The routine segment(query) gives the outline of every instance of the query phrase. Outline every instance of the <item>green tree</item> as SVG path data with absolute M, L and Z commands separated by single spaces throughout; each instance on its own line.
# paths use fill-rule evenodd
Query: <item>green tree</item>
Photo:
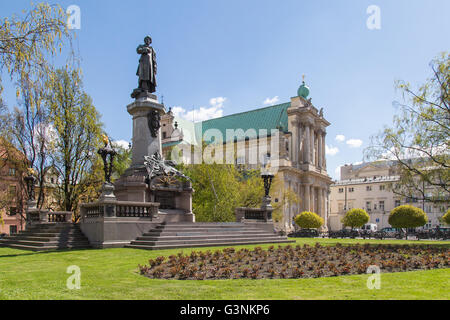
M 11 80 L 18 80 L 17 93 L 18 97 L 22 90 L 20 83 L 23 79 L 29 79 L 31 87 L 39 86 L 53 77 L 51 58 L 62 51 L 62 48 L 68 45 L 71 49 L 71 35 L 67 26 L 67 16 L 63 9 L 57 5 L 51 5 L 44 3 L 39 3 L 29 11 L 24 13 L 24 17 L 13 16 L 4 19 L 0 21 L 0 105 L 1 103 L 1 93 L 3 89 L 1 75 L 5 68 Z
M 233 165 L 223 165 L 215 164 L 206 164 L 188 165 L 182 167 L 183 172 L 192 179 L 193 187 L 195 191 L 193 198 L 193 211 L 196 216 L 196 221 L 203 222 L 230 222 L 235 221 L 235 208 L 239 206 L 239 198 L 241 200 L 239 178 L 239 173 Z
M 239 193 L 241 197 L 239 200 L 239 206 L 242 207 L 256 208 L 261 206 L 262 199 L 264 195 L 264 185 L 259 170 L 241 170 L 237 172 L 241 173 L 240 174 L 238 180 L 240 183 L 240 191 Z
M 422 226 L 426 224 L 428 220 L 426 213 L 422 209 L 409 205 L 404 205 L 394 208 L 391 212 L 388 221 L 391 226 L 395 228 L 406 228 L 406 232 L 405 234 L 406 240 L 408 235 L 407 228 L 414 228 Z
M 282 181 L 281 175 L 277 174 L 274 178 L 270 193 L 272 199 L 273 213 L 273 219 L 277 222 L 285 223 L 284 218 L 284 212 L 286 208 L 294 205 L 298 206 L 301 200 L 298 194 L 291 188 L 286 186 L 283 180 Z M 277 202 L 273 201 L 278 198 Z M 288 222 L 291 223 L 291 221 Z
M 443 222 L 447 223 L 445 224 L 450 224 L 450 208 L 449 211 L 448 209 L 446 213 L 442 218 Z
M 415 197 L 428 202 L 437 202 L 446 201 L 450 192 L 450 112 L 449 99 L 450 77 L 450 54 L 444 53 L 430 63 L 432 75 L 427 82 L 415 91 L 410 84 L 399 80 L 396 85 L 403 95 L 404 104 L 396 102 L 400 109 L 400 113 L 394 117 L 393 126 L 384 128 L 381 133 L 373 137 L 371 145 L 365 152 L 365 157 L 371 160 L 395 160 L 396 168 L 401 180 L 396 184 L 391 186 L 392 191 L 397 194 L 408 197 Z
M 353 228 L 361 227 L 362 226 L 368 222 L 370 218 L 368 214 L 365 210 L 357 208 L 356 208 L 349 210 L 342 219 L 341 221 L 345 227 L 346 226 Z
M 55 137 L 52 141 L 53 151 L 51 155 L 52 163 L 59 173 L 61 181 L 58 192 L 59 203 L 62 210 L 77 212 L 80 196 L 93 184 L 91 172 L 93 165 L 98 164 L 97 150 L 101 146 L 102 124 L 100 120 L 100 115 L 92 103 L 92 99 L 83 91 L 81 76 L 76 70 L 58 69 L 55 78 L 48 84 L 53 95 L 47 97 L 50 111 L 50 121 L 54 127 Z
M 313 212 L 309 212 L 305 211 L 295 217 L 295 222 L 299 227 L 307 229 L 317 229 L 321 227 L 324 223 L 324 219 Z

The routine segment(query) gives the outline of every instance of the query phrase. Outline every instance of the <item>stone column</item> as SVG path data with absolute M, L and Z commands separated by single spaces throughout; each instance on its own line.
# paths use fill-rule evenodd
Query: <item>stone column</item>
M 298 164 L 302 164 L 304 162 L 303 158 L 304 156 L 302 147 L 303 145 L 302 141 L 304 134 L 304 130 L 300 121 L 298 124 L 298 137 L 297 141 L 298 157 Z
M 310 140 L 310 163 L 314 165 L 315 165 L 315 133 L 313 125 L 312 127 L 311 125 L 310 132 L 311 130 L 310 135 L 311 135 Z
M 316 212 L 319 216 L 323 217 L 323 211 L 322 194 L 322 188 L 318 187 L 320 188 L 317 188 L 317 212 Z
M 303 162 L 306 163 L 310 163 L 310 128 L 309 124 L 305 124 L 304 129 L 305 127 L 305 135 L 303 138 Z
M 143 99 L 139 99 L 127 106 L 127 111 L 133 118 L 132 156 L 132 167 L 140 167 L 144 165 L 144 156 L 152 155 L 156 152 L 162 153 L 161 150 L 161 142 L 160 131 L 159 129 L 155 137 L 152 136 L 150 131 L 147 117 L 150 111 L 157 110 L 162 116 L 165 112 L 165 109 L 163 105 L 159 104 L 154 95 L 154 99 L 147 98 Z
M 325 171 L 326 169 L 326 151 L 325 147 L 326 145 L 326 133 L 324 130 L 322 133 L 322 167 Z
M 318 167 L 321 168 L 323 167 L 323 138 L 322 133 L 320 130 L 318 133 Z
M 305 184 L 304 187 L 304 210 L 306 211 L 310 211 L 310 186 L 309 184 Z
M 315 212 L 315 189 L 313 185 L 311 185 L 310 188 L 310 211 Z
M 292 122 L 291 120 L 292 130 L 292 157 L 293 165 L 295 166 L 297 165 L 299 161 L 298 160 L 299 149 L 298 148 L 299 142 L 298 137 L 299 139 L 298 126 L 298 122 L 297 120 L 293 120 Z

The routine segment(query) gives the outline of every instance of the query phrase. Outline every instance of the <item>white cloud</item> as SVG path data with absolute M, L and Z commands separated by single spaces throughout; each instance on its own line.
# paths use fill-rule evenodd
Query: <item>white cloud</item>
M 344 142 L 345 140 L 345 136 L 340 134 L 338 135 L 336 135 L 335 140 L 339 142 Z
M 190 121 L 198 122 L 220 117 L 224 116 L 223 115 L 223 104 L 227 99 L 224 97 L 216 97 L 209 100 L 211 107 L 201 107 L 198 109 L 188 111 L 180 106 L 176 106 L 172 108 L 172 111 L 176 117 L 180 117 Z
M 339 149 L 336 147 L 325 145 L 326 153 L 326 155 L 334 156 L 335 155 L 339 152 Z
M 117 141 L 113 141 L 113 144 L 127 150 L 129 149 L 129 142 L 124 140 L 115 140 Z
M 276 96 L 272 98 L 266 98 L 263 103 L 265 104 L 263 105 L 272 105 L 276 104 L 279 100 L 279 98 L 280 97 Z
M 340 170 L 341 166 L 339 166 L 335 169 L 334 174 L 336 179 L 339 180 L 340 180 L 340 175 L 341 171 Z
M 350 148 L 357 148 L 361 147 L 361 146 L 363 143 L 363 141 L 359 139 L 350 139 L 346 141 L 346 144 L 349 145 Z

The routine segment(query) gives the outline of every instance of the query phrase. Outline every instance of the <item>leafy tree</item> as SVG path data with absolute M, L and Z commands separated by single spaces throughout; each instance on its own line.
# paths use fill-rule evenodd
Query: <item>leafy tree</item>
M 316 214 L 316 213 L 306 211 L 301 213 L 295 217 L 295 221 L 298 226 L 302 228 L 309 229 L 316 229 L 321 227 L 324 223 L 324 219 Z
M 240 192 L 239 177 L 239 173 L 233 165 L 223 165 L 215 164 L 200 164 L 183 166 L 184 173 L 192 179 L 193 185 L 195 192 L 193 198 L 193 210 L 196 217 L 196 221 L 203 222 L 228 222 L 235 221 L 235 216 L 234 209 L 239 206 Z
M 45 196 L 43 185 L 45 168 L 48 163 L 47 140 L 50 126 L 48 122 L 48 110 L 44 101 L 48 93 L 48 82 L 55 77 L 54 68 L 51 62 L 56 55 L 61 53 L 64 47 L 69 48 L 70 54 L 67 63 L 73 63 L 75 57 L 72 50 L 71 37 L 66 23 L 67 17 L 63 9 L 59 5 L 53 6 L 41 2 L 27 12 L 25 10 L 23 17 L 14 16 L 0 20 L 0 136 L 4 139 L 0 139 L 2 153 L 16 169 L 20 178 L 26 170 L 26 166 L 34 169 L 38 181 L 37 196 L 38 205 L 40 208 L 44 204 Z M 10 111 L 2 101 L 3 80 L 2 75 L 6 70 L 9 78 L 16 88 L 16 94 L 19 106 Z M 20 189 L 25 191 L 24 180 L 19 180 Z M 15 156 L 17 152 L 22 153 L 20 157 Z M 22 210 L 18 206 L 18 210 L 22 215 Z M 23 201 L 21 197 L 18 201 Z
M 260 175 L 260 170 L 240 170 L 239 182 L 240 182 L 240 193 L 239 206 L 253 208 L 260 207 L 262 199 L 264 195 L 264 185 Z
M 426 224 L 428 220 L 426 213 L 422 209 L 409 205 L 404 205 L 394 208 L 391 212 L 388 221 L 391 226 L 395 228 L 414 228 L 422 226 Z M 406 239 L 408 234 L 406 229 L 405 235 Z
M 342 219 L 341 221 L 345 227 L 346 226 L 351 227 L 352 229 L 356 227 L 360 227 L 367 223 L 368 222 L 370 218 L 368 214 L 365 210 L 357 208 L 356 208 L 349 210 Z
M 131 153 L 132 149 L 130 148 L 125 148 L 116 143 L 112 142 L 112 147 L 116 150 L 117 154 L 114 159 L 112 176 L 111 180 L 115 180 L 117 179 L 124 174 L 126 170 L 130 167 L 131 163 Z
M 442 218 L 442 219 L 446 224 L 450 224 L 450 209 L 449 210 L 448 209 L 446 213 Z
M 92 103 L 92 99 L 83 91 L 81 78 L 77 70 L 57 69 L 55 78 L 48 84 L 52 95 L 47 97 L 50 114 L 50 121 L 54 127 L 55 137 L 52 143 L 53 151 L 51 155 L 52 164 L 59 173 L 61 183 L 58 189 L 58 197 L 61 209 L 67 211 L 77 211 L 80 197 L 89 187 L 95 184 L 90 173 L 92 168 L 98 161 L 97 150 L 101 146 L 102 124 L 99 120 L 100 116 Z
M 297 206 L 299 205 L 301 200 L 298 194 L 291 188 L 286 186 L 280 175 L 276 174 L 274 179 L 271 188 L 270 194 L 272 199 L 273 213 L 273 219 L 277 222 L 285 223 L 284 218 L 284 214 L 285 208 L 296 205 Z M 278 198 L 277 202 L 273 201 Z
M 17 86 L 17 96 L 19 96 L 23 88 L 20 85 L 21 79 L 29 79 L 30 86 L 35 87 L 40 85 L 53 77 L 53 67 L 49 62 L 50 58 L 61 52 L 63 47 L 67 45 L 71 48 L 71 37 L 67 25 L 67 16 L 63 9 L 57 5 L 51 5 L 44 3 L 39 3 L 22 17 L 13 16 L 0 21 L 0 104 L 1 102 L 1 93 L 3 89 L 1 75 L 2 71 L 6 69 L 9 75 L 11 80 L 19 80 L 19 86 Z
M 450 76 L 450 54 L 444 53 L 430 63 L 432 75 L 425 84 L 416 90 L 412 89 L 411 84 L 399 80 L 396 85 L 403 95 L 404 104 L 398 103 L 401 112 L 395 116 L 392 127 L 385 127 L 383 131 L 372 139 L 371 145 L 365 152 L 368 160 L 395 160 L 396 165 L 400 180 L 396 185 L 391 186 L 392 191 L 397 194 L 408 197 L 416 197 L 425 201 L 434 202 L 446 201 L 450 191 L 450 113 L 449 98 Z
M 254 170 L 250 171 L 240 171 L 233 165 L 214 164 L 179 165 L 178 167 L 181 171 L 192 179 L 194 192 L 193 199 L 193 210 L 196 217 L 196 221 L 203 222 L 231 222 L 235 221 L 235 208 L 240 207 L 256 207 L 260 205 L 264 194 L 262 181 L 259 175 L 259 171 Z

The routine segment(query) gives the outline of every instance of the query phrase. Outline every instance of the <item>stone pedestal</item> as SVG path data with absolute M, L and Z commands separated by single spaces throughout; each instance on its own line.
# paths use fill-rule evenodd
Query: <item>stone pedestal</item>
M 149 94 L 136 100 L 127 106 L 128 113 L 132 116 L 133 124 L 132 151 L 132 164 L 118 180 L 114 183 L 116 199 L 120 201 L 150 202 L 151 200 L 148 194 L 148 188 L 146 182 L 147 172 L 144 165 L 144 156 L 152 155 L 156 152 L 162 153 L 160 131 L 159 129 L 155 137 L 153 137 L 150 131 L 148 120 L 148 114 L 152 111 L 157 110 L 162 116 L 165 112 L 164 105 L 159 103 L 155 95 Z
M 104 183 L 101 189 L 101 194 L 99 198 L 99 201 L 114 201 L 116 200 L 116 196 L 114 195 L 114 191 L 115 189 L 113 184 L 109 183 L 105 182 L 107 183 Z
M 156 96 L 151 95 L 151 98 L 147 97 L 138 99 L 126 107 L 128 112 L 132 116 L 133 122 L 132 153 L 132 168 L 139 168 L 144 166 L 144 156 L 152 155 L 156 152 L 161 153 L 161 143 L 160 130 L 158 130 L 156 137 L 153 137 L 150 131 L 148 120 L 148 116 L 149 112 L 154 110 L 158 111 L 161 115 L 165 114 L 165 107 L 157 101 Z

